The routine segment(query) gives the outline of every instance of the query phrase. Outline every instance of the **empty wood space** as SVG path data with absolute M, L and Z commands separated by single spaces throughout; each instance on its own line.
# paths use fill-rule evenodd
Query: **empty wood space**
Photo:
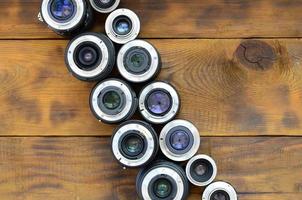
M 211 155 L 216 160 L 218 167 L 218 180 L 226 180 L 236 187 L 240 200 L 283 200 L 302 199 L 302 39 L 302 0 L 193 0 L 189 1 L 173 0 L 121 0 L 121 7 L 133 9 L 141 18 L 141 33 L 139 37 L 152 43 L 159 51 L 162 57 L 163 67 L 157 79 L 168 81 L 176 87 L 180 94 L 182 104 L 180 114 L 176 117 L 190 120 L 198 127 L 202 141 L 199 152 Z M 56 35 L 37 19 L 41 0 L 0 0 L 0 182 L 0 200 L 125 200 L 136 199 L 135 185 L 136 169 L 122 169 L 113 158 L 110 149 L 110 137 L 115 125 L 106 125 L 97 121 L 90 112 L 88 100 L 91 89 L 96 83 L 89 83 L 78 81 L 68 73 L 64 63 L 64 52 L 68 39 Z M 97 14 L 92 31 L 103 32 L 106 15 Z M 201 199 L 202 188 L 192 187 L 189 200 Z M 132 84 L 138 94 L 142 85 Z M 156 131 L 160 131 L 161 127 L 156 125 Z M 141 118 L 138 112 L 134 118 Z M 113 76 L 120 77 L 116 71 Z

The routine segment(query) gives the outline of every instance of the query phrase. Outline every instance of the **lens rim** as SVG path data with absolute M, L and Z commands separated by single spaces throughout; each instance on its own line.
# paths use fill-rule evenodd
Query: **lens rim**
M 78 26 L 83 20 L 85 16 L 85 14 L 87 10 L 86 6 L 87 6 L 86 2 L 83 0 L 71 0 L 74 2 L 75 12 L 71 18 L 67 20 L 63 21 L 58 20 L 53 17 L 51 12 L 50 11 L 50 7 L 53 0 L 43 0 L 41 6 L 41 14 L 44 21 L 53 29 L 59 31 L 64 31 L 71 30 Z
M 144 119 L 149 122 L 156 124 L 160 124 L 165 123 L 173 119 L 177 114 L 180 108 L 180 99 L 178 94 L 175 88 L 171 85 L 167 83 L 160 81 L 155 82 L 151 83 L 143 88 L 139 96 L 139 110 Z M 145 104 L 145 101 L 149 93 L 154 90 L 162 90 L 160 89 L 167 91 L 170 95 L 172 98 L 172 105 L 170 110 L 165 115 L 161 116 L 152 114 L 148 109 Z
M 188 162 L 186 166 L 186 174 L 189 181 L 193 184 L 197 186 L 204 186 L 208 185 L 213 182 L 216 177 L 217 173 L 217 166 L 215 161 L 214 160 L 214 159 L 207 155 L 203 154 L 199 154 L 191 158 Z M 194 163 L 198 161 L 199 160 L 204 160 L 210 163 L 212 167 L 213 170 L 211 176 L 206 181 L 202 181 L 196 180 L 196 176 L 195 178 L 193 174 L 192 176 L 192 168 Z
M 158 52 L 155 47 L 151 44 L 143 40 L 136 39 L 136 40 L 131 41 L 122 46 L 122 47 L 119 51 L 117 57 L 117 66 L 120 74 L 127 80 L 131 82 L 138 83 L 146 82 L 147 81 L 153 78 L 159 73 L 161 66 L 160 56 Z M 125 64 L 125 56 L 127 56 L 127 52 L 133 48 L 141 48 L 147 51 L 150 55 L 150 65 L 148 70 L 143 73 L 137 74 L 130 72 L 127 68 Z
M 138 102 L 135 93 L 131 87 L 125 82 L 121 80 L 113 78 L 111 78 L 103 81 L 97 84 L 93 89 L 90 96 L 90 107 L 92 112 L 95 116 L 96 118 L 105 123 L 107 123 L 111 124 L 121 122 L 121 121 L 129 119 L 134 113 L 137 107 Z M 109 89 L 113 87 L 118 88 L 121 93 L 125 96 L 124 105 L 122 109 L 120 109 L 120 112 L 114 112 L 110 113 L 110 112 L 107 113 L 102 110 L 99 105 L 99 97 L 102 92 L 108 90 L 106 89 Z
M 229 195 L 230 199 L 231 200 L 237 200 L 237 195 L 236 191 L 232 185 L 226 182 L 221 181 L 217 181 L 217 182 L 212 183 L 206 187 L 206 188 L 203 193 L 202 198 L 202 200 L 210 200 L 212 194 L 213 194 L 217 191 L 221 190 L 226 192 Z
M 129 167 L 131 168 L 140 167 L 146 165 L 153 160 L 157 153 L 159 147 L 158 144 L 158 137 L 155 131 L 150 124 L 147 123 L 139 120 L 130 120 L 123 123 L 116 128 L 113 133 L 111 140 L 111 149 L 114 156 L 117 161 L 123 166 Z M 143 153 L 138 156 L 134 156 L 136 157 L 136 159 L 130 158 L 129 157 L 124 155 L 121 150 L 121 142 L 124 136 L 128 134 L 130 129 L 133 133 L 133 131 L 137 131 L 140 135 L 141 136 L 145 138 L 145 149 Z
M 80 80 L 85 81 L 93 81 L 100 80 L 104 78 L 110 74 L 112 70 L 115 63 L 115 49 L 113 44 L 108 37 L 102 34 L 88 32 L 79 35 L 72 39 L 68 44 L 65 51 L 65 62 L 68 69 L 74 77 Z M 89 44 L 94 44 L 100 50 L 99 54 L 101 58 L 98 59 L 102 59 L 94 66 L 87 69 L 82 69 L 82 66 L 79 66 L 76 61 L 75 56 L 77 48 L 85 43 Z
M 188 160 L 196 154 L 199 149 L 201 139 L 200 138 L 199 132 L 197 128 L 190 122 L 186 120 L 178 119 L 177 119 L 170 122 L 164 126 L 160 134 L 159 139 L 160 148 L 163 154 L 168 158 L 174 161 L 179 161 L 177 162 Z M 192 137 L 192 145 L 188 149 L 180 151 L 178 151 L 174 149 L 168 145 L 167 140 L 169 143 L 171 134 L 171 130 L 175 130 L 176 127 L 183 127 L 187 129 L 191 133 Z
M 97 5 L 94 1 L 95 0 L 90 0 L 90 3 L 91 5 L 94 9 L 95 10 L 98 12 L 103 13 L 109 13 L 113 11 L 119 6 L 120 2 L 120 0 L 115 0 L 114 4 L 109 6 L 110 7 L 105 7 L 103 8 Z
M 105 30 L 109 38 L 114 42 L 120 44 L 124 44 L 135 39 L 138 35 L 140 31 L 140 21 L 137 15 L 131 10 L 124 8 L 120 8 L 110 13 L 106 20 L 105 25 Z M 120 35 L 114 31 L 113 25 L 116 18 L 120 17 L 121 16 L 125 16 L 129 18 L 131 20 L 132 24 L 132 28 L 130 32 L 128 34 L 124 35 Z

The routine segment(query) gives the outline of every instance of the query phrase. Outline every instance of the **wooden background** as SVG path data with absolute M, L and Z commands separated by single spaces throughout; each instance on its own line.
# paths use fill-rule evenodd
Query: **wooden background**
M 218 162 L 218 180 L 225 180 L 233 184 L 238 192 L 240 200 L 302 200 L 302 78 L 302 0 L 193 0 L 189 1 L 177 0 L 122 0 L 122 7 L 132 8 L 141 17 L 142 31 L 139 37 L 146 39 L 156 46 L 162 56 L 163 66 L 159 79 L 168 81 L 175 85 L 181 94 L 182 106 L 179 118 L 189 119 L 198 126 L 202 141 L 200 152 L 209 154 Z M 110 150 L 110 137 L 113 127 L 99 123 L 91 114 L 88 105 L 88 96 L 94 83 L 85 83 L 77 80 L 67 73 L 63 60 L 64 49 L 68 41 L 56 35 L 39 22 L 36 17 L 39 10 L 40 0 L 0 0 L 0 173 L 0 200 L 82 200 L 119 199 L 123 200 L 136 199 L 135 186 L 135 177 L 138 170 L 122 170 L 112 157 Z M 105 16 L 98 14 L 95 23 L 94 30 L 103 32 Z M 202 188 L 192 187 L 190 200 L 200 199 Z

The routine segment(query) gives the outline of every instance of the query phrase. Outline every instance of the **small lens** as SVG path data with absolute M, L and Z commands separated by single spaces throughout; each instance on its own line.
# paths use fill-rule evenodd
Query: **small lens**
M 106 108 L 111 110 L 115 109 L 120 106 L 121 102 L 121 98 L 119 94 L 117 92 L 113 91 L 108 91 L 103 97 L 103 103 Z
M 176 130 L 178 131 L 173 132 L 170 137 L 170 143 L 172 147 L 176 150 L 183 150 L 187 148 L 190 142 L 190 138 L 188 134 L 189 133 L 185 133 L 187 132 L 180 130 Z
M 157 197 L 161 198 L 165 198 L 169 197 L 170 193 L 171 195 L 172 187 L 170 181 L 166 179 L 162 178 L 157 180 L 156 180 L 154 184 L 154 192 Z
M 171 99 L 169 95 L 165 92 L 161 90 L 157 90 L 152 92 L 151 93 L 147 98 L 146 103 L 147 101 L 147 106 L 148 110 L 154 114 L 159 115 L 163 115 L 168 112 L 171 107 Z
M 142 138 L 138 135 L 134 133 L 127 136 L 123 139 L 122 144 L 124 153 L 128 156 L 137 156 L 143 152 L 144 147 L 144 143 L 143 138 Z
M 113 28 L 116 34 L 121 35 L 128 35 L 126 34 L 130 33 L 131 29 L 132 29 L 132 25 L 131 21 L 128 17 L 124 16 L 120 16 L 116 18 L 113 23 Z
M 58 20 L 67 20 L 71 18 L 74 12 L 74 5 L 72 1 L 73 0 L 53 0 L 51 4 L 51 12 L 54 18 Z
M 227 194 L 228 193 L 222 190 L 218 190 L 216 191 L 211 195 L 210 200 L 230 200 L 230 196 Z

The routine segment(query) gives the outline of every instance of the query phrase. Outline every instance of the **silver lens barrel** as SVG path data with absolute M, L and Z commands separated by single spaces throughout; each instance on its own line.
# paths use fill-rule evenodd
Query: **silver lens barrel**
M 143 40 L 133 40 L 123 45 L 118 54 L 117 59 L 117 66 L 120 73 L 125 79 L 131 82 L 138 83 L 145 82 L 155 77 L 159 73 L 161 64 L 160 57 L 157 51 L 154 46 L 147 42 Z
M 228 183 L 220 181 L 219 181 L 211 184 L 205 189 L 202 196 L 202 200 L 206 200 L 221 199 L 233 200 L 237 200 L 237 194 L 233 186 Z
M 210 156 L 202 154 L 193 157 L 189 160 L 186 166 L 186 174 L 189 181 L 193 184 L 197 186 L 205 186 L 210 184 L 215 178 L 217 174 L 217 167 L 215 162 Z
M 160 148 L 164 155 L 170 159 L 174 161 L 184 161 L 189 159 L 194 156 L 197 152 L 199 148 L 200 144 L 200 136 L 198 131 L 196 127 L 190 122 L 185 120 L 178 119 L 172 121 L 165 125 L 160 134 L 159 139 Z
M 116 9 L 118 6 L 120 2 L 120 0 L 105 0 L 107 1 L 101 0 L 90 0 L 90 3 L 93 8 L 97 11 L 101 13 L 109 13 Z
M 138 17 L 134 12 L 130 10 L 125 8 L 121 8 L 114 11 L 107 17 L 105 24 L 105 30 L 109 38 L 114 42 L 120 44 L 124 44 L 135 39 L 139 34 L 140 30 L 140 21 Z

